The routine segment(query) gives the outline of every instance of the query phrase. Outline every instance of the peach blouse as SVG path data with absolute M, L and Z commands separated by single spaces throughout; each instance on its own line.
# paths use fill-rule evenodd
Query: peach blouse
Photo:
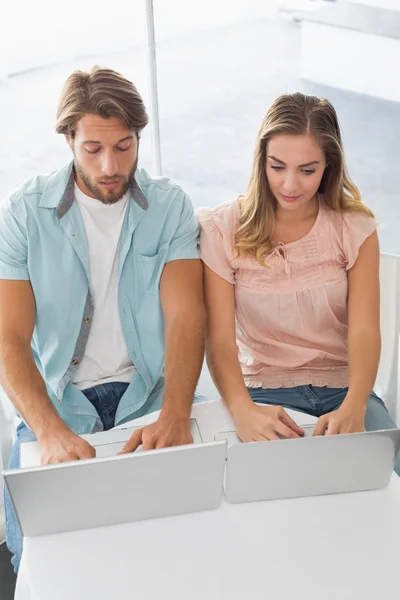
M 361 245 L 377 226 L 375 219 L 359 212 L 343 213 L 331 210 L 321 200 L 317 218 L 312 228 L 302 239 L 289 243 L 279 243 L 266 260 L 267 266 L 263 267 L 254 259 L 240 259 L 233 250 L 234 238 L 239 219 L 239 199 L 225 203 L 213 209 L 199 209 L 197 213 L 201 227 L 200 242 L 200 254 L 203 261 L 216 273 L 234 286 L 236 309 L 236 333 L 239 359 L 246 385 L 250 387 L 279 388 L 303 385 L 326 386 L 335 388 L 348 387 L 347 312 L 348 270 L 354 265 Z

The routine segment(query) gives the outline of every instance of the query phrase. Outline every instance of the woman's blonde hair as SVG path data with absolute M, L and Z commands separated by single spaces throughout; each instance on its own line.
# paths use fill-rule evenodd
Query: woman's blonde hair
M 135 130 L 138 136 L 148 122 L 148 118 L 142 98 L 134 85 L 120 74 L 110 69 L 94 66 L 89 72 L 75 71 L 68 77 L 62 92 L 57 112 L 56 129 L 57 133 L 69 135 L 73 140 L 77 124 L 84 114 L 88 113 L 98 115 L 104 118 L 117 117 L 130 129 Z
M 247 192 L 240 204 L 240 222 L 235 238 L 235 249 L 241 257 L 253 256 L 259 262 L 265 266 L 264 257 L 271 252 L 273 247 L 271 240 L 275 225 L 275 215 L 277 202 L 270 189 L 266 173 L 266 147 L 272 137 L 280 134 L 289 135 L 299 135 L 310 134 L 316 141 L 325 155 L 326 166 L 318 192 L 323 193 L 323 201 L 330 208 L 337 211 L 356 211 L 373 216 L 371 212 L 362 202 L 359 190 L 350 179 L 345 166 L 340 129 L 335 109 L 327 99 L 298 93 L 282 95 L 275 100 L 262 121 L 256 144 L 252 173 Z

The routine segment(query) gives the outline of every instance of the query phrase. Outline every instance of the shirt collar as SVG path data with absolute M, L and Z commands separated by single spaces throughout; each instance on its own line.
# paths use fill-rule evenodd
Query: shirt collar
M 40 207 L 49 208 L 56 208 L 58 218 L 62 217 L 71 207 L 75 199 L 74 186 L 74 181 L 73 160 L 67 165 L 60 170 L 51 174 L 44 189 L 39 205 Z M 130 187 L 131 193 L 131 197 L 142 210 L 147 211 L 149 206 L 148 201 L 137 181 L 135 175 L 132 179 Z

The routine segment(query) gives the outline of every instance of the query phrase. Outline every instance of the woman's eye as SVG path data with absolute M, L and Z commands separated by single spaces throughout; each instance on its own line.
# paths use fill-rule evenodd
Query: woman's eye
M 275 170 L 276 171 L 280 171 L 284 168 L 283 167 L 272 165 L 271 164 L 271 168 Z

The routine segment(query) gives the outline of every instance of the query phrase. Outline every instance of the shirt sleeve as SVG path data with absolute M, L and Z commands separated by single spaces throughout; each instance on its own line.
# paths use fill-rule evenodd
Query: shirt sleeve
M 351 269 L 355 263 L 359 253 L 359 250 L 364 241 L 377 229 L 378 224 L 375 218 L 359 212 L 351 212 L 347 213 L 343 213 L 343 243 L 346 265 L 346 270 Z
M 13 203 L 10 199 L 3 202 L 0 207 L 0 279 L 23 280 L 29 280 L 30 278 L 27 265 L 28 251 L 26 223 L 26 210 L 20 199 Z
M 200 256 L 204 263 L 217 274 L 231 284 L 235 284 L 235 272 L 229 260 L 226 244 L 230 244 L 231 237 L 224 227 L 225 223 L 224 220 L 219 219 L 218 224 L 211 209 L 202 208 L 197 211 L 200 227 Z
M 199 231 L 198 223 L 195 215 L 193 206 L 188 196 L 185 193 L 183 200 L 183 205 L 178 226 L 171 242 L 166 260 L 166 262 L 170 262 L 174 260 L 185 259 L 199 259 L 198 245 Z

